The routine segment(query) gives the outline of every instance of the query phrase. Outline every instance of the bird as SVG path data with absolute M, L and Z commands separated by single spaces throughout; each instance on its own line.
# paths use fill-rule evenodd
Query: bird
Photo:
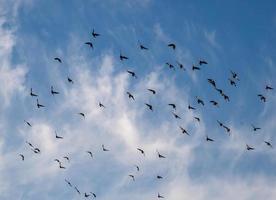
M 109 151 L 109 150 L 105 148 L 105 147 L 102 143 L 102 150 L 105 151 Z
M 268 90 L 273 90 L 274 88 L 268 85 L 266 85 L 265 89 Z
M 181 117 L 175 113 L 173 111 L 172 113 L 176 119 L 181 119 Z
M 194 117 L 194 119 L 195 119 L 199 122 L 200 122 L 200 118 L 198 117 Z
M 159 158 L 166 158 L 164 155 L 160 154 L 158 150 L 156 150 L 157 154 Z
M 203 107 L 204 105 L 204 101 L 202 100 L 198 97 L 196 97 L 197 99 L 197 103 L 202 105 Z
M 266 102 L 266 97 L 264 95 L 260 94 L 256 95 L 261 98 L 260 99 L 261 101 Z
M 94 48 L 92 42 L 86 42 L 85 44 L 89 46 L 89 47 L 93 49 Z
M 91 151 L 86 151 L 91 157 L 92 159 L 93 157 L 93 155 Z
M 236 87 L 236 82 L 233 80 L 229 78 L 228 81 L 229 79 L 230 85 L 231 85 Z
M 185 72 L 186 69 L 185 69 L 183 64 L 179 62 L 177 62 L 178 65 L 181 70 L 182 68 Z
M 246 143 L 246 148 L 248 151 L 253 150 L 256 148 L 251 147 L 247 144 Z
M 96 198 L 96 194 L 92 192 L 89 193 L 92 194 L 94 198 Z
M 54 95 L 59 94 L 59 92 L 55 91 L 52 85 L 51 87 L 51 94 Z
M 64 165 L 63 167 L 61 163 L 59 163 L 59 168 L 62 169 L 66 169 L 66 167 Z
M 156 178 L 159 179 L 163 179 L 163 177 L 159 175 L 157 175 Z
M 166 66 L 167 64 L 170 69 L 174 69 L 175 71 L 175 69 L 174 65 L 171 64 L 167 62 L 166 64 Z
M 199 60 L 199 64 L 200 66 L 204 64 L 206 65 L 207 63 L 208 65 L 207 61 L 203 60 Z
M 184 130 L 184 128 L 180 126 L 179 128 L 181 129 L 182 133 L 187 135 L 190 136 L 190 135 L 186 130 L 185 128 Z
M 143 149 L 139 148 L 137 148 L 138 151 L 145 156 L 145 153 Z
M 191 110 L 195 110 L 197 109 L 193 107 L 189 105 L 188 104 L 188 109 Z
M 215 106 L 218 106 L 218 102 L 214 101 L 215 100 L 211 100 L 210 103 L 211 103 Z
M 216 88 L 216 82 L 212 79 L 208 78 L 210 79 L 207 79 L 210 84 L 215 88 Z
M 62 162 L 58 159 L 54 159 L 54 161 L 60 164 Z
M 133 95 L 129 92 L 127 92 L 128 97 L 131 99 L 135 100 Z
M 259 127 L 255 127 L 252 123 L 251 125 L 253 129 L 253 131 L 256 131 L 262 129 Z
M 151 94 L 156 94 L 156 91 L 152 89 L 146 89 L 151 92 L 153 93 Z
M 231 70 L 230 71 L 232 75 L 232 78 L 238 80 L 239 80 L 238 75 L 237 73 Z
M 55 57 L 54 60 L 59 61 L 57 62 L 62 63 L 62 61 L 59 57 Z
M 138 165 L 135 165 L 137 171 L 140 171 L 140 169 Z
M 229 102 L 230 100 L 229 96 L 225 95 L 227 94 L 222 94 L 222 96 L 223 96 L 225 100 Z
M 30 95 L 33 97 L 38 97 L 38 95 L 34 93 L 33 94 L 33 89 L 31 87 L 30 91 Z
M 228 126 L 223 125 L 223 129 L 224 127 L 229 134 L 230 132 L 230 128 L 226 127 Z
M 44 107 L 45 107 L 45 106 L 39 103 L 38 98 L 37 101 L 37 108 Z
M 128 57 L 123 55 L 120 53 L 120 59 L 121 61 L 126 60 L 128 60 Z
M 158 198 L 163 198 L 165 197 L 159 194 L 161 193 L 158 193 Z
M 63 137 L 62 136 L 58 136 L 56 131 L 55 130 L 55 135 L 56 139 L 63 139 Z
M 94 28 L 92 31 L 92 36 L 95 38 L 99 36 L 100 36 L 100 34 L 95 32 Z
M 153 111 L 153 106 L 147 103 L 144 104 L 149 108 L 149 110 Z
M 67 81 L 72 84 L 75 82 L 69 77 L 67 77 Z
M 74 188 L 80 196 L 80 194 L 81 194 L 78 188 L 75 186 Z
M 72 186 L 71 182 L 66 179 L 65 180 L 65 181 L 71 188 Z
M 216 88 L 215 88 L 222 96 L 224 94 L 222 89 Z
M 134 175 L 130 174 L 131 175 L 127 175 L 132 178 L 133 181 L 135 181 L 135 179 Z
M 171 103 L 167 105 L 171 106 L 174 110 L 176 110 L 176 105 L 172 103 Z
M 272 148 L 273 148 L 272 144 L 269 142 L 268 141 L 264 141 L 266 145 Z
M 26 141 L 26 142 L 31 148 L 35 148 L 34 147 L 30 142 Z
M 98 105 L 99 105 L 99 107 L 105 108 L 105 107 L 100 101 Z
M 87 194 L 85 191 L 84 196 L 86 198 L 90 196 L 90 194 Z
M 70 160 L 68 156 L 64 156 L 63 158 L 67 160 L 69 163 L 70 161 Z
M 143 50 L 148 50 L 148 48 L 142 44 L 141 45 L 140 41 L 138 41 L 140 49 Z
M 83 118 L 85 118 L 85 114 L 81 112 L 77 114 L 81 115 Z
M 170 44 L 166 45 L 174 50 L 176 49 L 176 45 L 173 43 L 168 43 Z
M 25 120 L 23 121 L 30 127 L 32 127 L 31 123 Z
M 136 74 L 135 73 L 135 72 L 128 70 L 127 71 L 132 77 L 137 78 Z
M 35 154 L 40 153 L 40 149 L 39 148 L 35 148 L 33 149 L 32 149 L 34 153 L 37 153 Z
M 218 124 L 222 127 L 223 125 L 223 123 L 218 120 L 217 119 Z
M 209 135 L 206 136 L 206 141 L 209 142 L 207 141 L 213 142 L 215 141 L 207 136 Z
M 19 154 L 19 156 L 20 156 L 22 161 L 24 161 L 25 158 L 23 154 Z
M 200 68 L 196 66 L 193 65 L 192 68 L 193 72 L 195 70 L 200 70 Z

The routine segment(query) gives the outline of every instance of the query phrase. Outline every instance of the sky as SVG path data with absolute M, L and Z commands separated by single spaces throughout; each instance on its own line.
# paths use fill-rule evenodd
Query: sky
M 105 200 L 110 199 L 121 200 L 158 199 L 158 193 L 166 199 L 181 200 L 258 199 L 275 200 L 276 160 L 276 138 L 275 134 L 276 124 L 276 99 L 275 90 L 265 90 L 266 85 L 276 88 L 276 53 L 276 14 L 274 1 L 209 1 L 105 0 L 62 1 L 50 0 L 0 0 L 0 180 L 0 200 L 94 199 L 92 195 L 85 197 L 85 193 L 95 192 L 97 199 Z M 215 80 L 217 87 L 223 90 L 230 98 L 229 103 L 208 83 L 207 79 Z M 239 80 L 235 79 L 236 87 L 230 84 L 228 79 L 232 78 L 231 71 L 237 72 Z M 230 135 L 218 124 L 217 119 L 230 129 Z M 34 153 L 27 142 L 40 149 L 40 153 Z M 135 71 L 137 78 L 131 77 L 126 70 Z M 119 57 L 120 53 L 130 58 L 122 62 Z M 261 101 L 257 94 L 265 95 L 267 102 Z M 37 109 L 36 99 L 46 107 Z M 59 159 L 65 169 L 60 169 L 55 159 Z M 96 38 L 92 37 L 92 29 L 101 35 Z M 210 100 L 218 101 L 219 107 L 212 106 Z M 182 134 L 180 126 L 186 129 L 190 135 Z M 209 64 L 199 66 L 199 60 L 205 60 Z M 198 104 L 196 96 L 204 101 L 204 106 Z M 199 71 L 192 71 L 192 65 L 201 67 Z M 51 95 L 51 86 L 60 94 Z M 145 103 L 153 105 L 153 111 L 149 111 Z M 170 69 L 165 63 L 172 63 L 176 69 Z M 149 50 L 140 50 L 139 44 L 146 46 Z M 32 97 L 29 92 L 31 88 L 38 97 Z M 249 152 L 246 148 L 246 143 L 255 150 Z M 176 50 L 167 46 L 171 43 L 176 44 Z M 132 94 L 136 100 L 129 99 L 127 91 Z M 85 42 L 92 42 L 94 49 L 90 48 Z M 178 62 L 183 64 L 185 70 L 178 68 Z M 169 103 L 176 104 L 176 109 L 170 108 Z M 254 132 L 252 125 L 262 128 Z M 136 149 L 144 149 L 145 157 Z M 62 63 L 56 62 L 55 57 L 61 58 Z M 55 133 L 64 138 L 56 140 Z M 215 141 L 207 143 L 206 136 Z M 188 105 L 194 106 L 196 110 L 189 110 Z M 154 89 L 157 94 L 152 94 L 148 89 Z M 179 115 L 181 119 L 176 119 L 172 113 Z M 65 179 L 72 183 L 72 188 L 66 183 Z M 73 80 L 73 84 L 67 81 L 68 76 Z M 264 143 L 269 140 L 273 148 Z M 159 159 L 158 152 L 166 157 Z M 200 117 L 200 122 L 195 121 L 194 117 Z M 103 152 L 102 145 L 109 150 Z M 99 107 L 100 101 L 106 108 Z M 77 113 L 85 113 L 84 118 Z M 156 179 L 157 174 L 164 179 Z M 136 177 L 134 182 L 129 175 Z M 30 122 L 31 126 L 26 125 L 25 121 Z M 87 152 L 92 151 L 93 158 Z M 19 155 L 24 155 L 24 162 Z M 79 195 L 74 187 L 78 187 Z

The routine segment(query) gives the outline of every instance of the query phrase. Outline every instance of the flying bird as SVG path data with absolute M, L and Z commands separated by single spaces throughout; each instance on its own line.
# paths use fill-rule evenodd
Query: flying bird
M 207 141 L 213 142 L 215 141 L 207 136 L 209 135 L 206 136 L 206 141 L 209 142 Z
M 202 105 L 203 107 L 204 105 L 204 101 L 202 100 L 198 97 L 196 97 L 197 99 L 197 103 Z
M 91 151 L 85 151 L 91 156 L 89 157 L 93 158 L 93 155 Z
M 269 142 L 268 141 L 264 141 L 266 145 L 272 148 L 273 148 L 272 144 Z
M 39 148 L 35 148 L 33 149 L 32 149 L 34 153 L 37 153 L 35 154 L 40 153 L 40 149 Z
M 152 89 L 146 89 L 151 92 L 153 93 L 151 94 L 156 94 L 156 91 Z
M 100 36 L 100 34 L 95 32 L 94 28 L 92 31 L 92 36 L 95 38 L 99 36 Z
M 157 175 L 156 178 L 159 179 L 163 179 L 163 177 L 159 175 Z
M 25 120 L 23 121 L 30 127 L 32 127 L 31 123 Z
M 80 194 L 81 194 L 78 188 L 75 186 L 74 188 L 80 196 Z
M 133 181 L 135 181 L 135 179 L 134 175 L 130 174 L 131 175 L 127 175 L 132 178 Z
M 67 160 L 69 163 L 70 161 L 70 160 L 68 156 L 64 156 L 63 158 Z
M 137 78 L 136 74 L 135 73 L 135 72 L 128 70 L 127 71 L 132 77 Z
M 120 59 L 121 61 L 128 60 L 128 57 L 123 55 L 120 53 Z
M 192 68 L 193 72 L 195 70 L 200 70 L 200 68 L 196 66 L 193 65 Z
M 253 131 L 256 131 L 262 129 L 259 127 L 255 127 L 252 123 L 251 125 L 253 129 Z
M 83 118 L 85 118 L 85 114 L 81 112 L 77 114 L 81 115 Z
M 218 123 L 221 127 L 224 126 L 223 123 L 218 120 L 217 121 Z
M 207 79 L 210 84 L 215 88 L 216 88 L 216 82 L 212 79 L 208 78 L 210 79 Z
M 86 42 L 85 44 L 89 46 L 89 47 L 93 49 L 94 48 L 92 42 Z
M 250 147 L 247 143 L 246 145 L 246 149 L 249 151 L 254 150 L 256 148 Z
M 236 87 L 236 82 L 233 80 L 229 78 L 228 81 L 229 79 L 230 85 L 231 85 Z
M 266 102 L 266 97 L 264 95 L 260 94 L 256 95 L 259 97 L 261 101 Z
M 148 48 L 142 44 L 141 45 L 140 41 L 138 41 L 140 49 L 143 50 L 148 50 Z
M 55 135 L 56 139 L 63 139 L 63 137 L 62 136 L 58 136 L 56 131 L 55 130 Z
M 59 57 L 55 57 L 54 60 L 59 61 L 57 62 L 62 63 L 62 61 Z
M 45 106 L 39 103 L 38 98 L 37 100 L 37 108 L 45 107 Z
M 133 95 L 129 92 L 127 92 L 128 97 L 131 99 L 135 100 Z
M 176 110 L 176 105 L 171 103 L 167 105 L 171 106 L 174 110 Z
M 161 193 L 158 193 L 158 198 L 163 198 L 165 197 L 159 194 Z
M 182 68 L 185 72 L 186 69 L 185 69 L 183 64 L 179 62 L 177 62 L 178 65 L 181 70 Z
M 164 155 L 160 154 L 158 150 L 156 150 L 157 153 L 159 158 L 166 158 Z
M 211 100 L 210 103 L 211 103 L 215 106 L 218 106 L 218 102 L 214 101 L 215 100 Z
M 99 107 L 105 108 L 105 107 L 100 101 L 99 103 Z
M 200 118 L 198 117 L 194 117 L 194 119 L 195 119 L 199 122 L 200 122 Z
M 167 62 L 166 64 L 166 66 L 167 64 L 170 69 L 174 69 L 175 71 L 175 69 L 174 65 L 171 64 Z
M 179 127 L 183 134 L 185 134 L 189 136 L 191 135 L 185 130 L 187 129 L 184 129 L 184 128 L 180 126 L 181 127 Z
M 175 113 L 173 111 L 172 113 L 176 119 L 181 119 L 181 117 Z
M 54 161 L 60 164 L 62 162 L 58 159 L 54 159 Z
M 90 196 L 90 194 L 87 194 L 85 191 L 84 196 L 86 198 Z
M 71 182 L 66 179 L 65 180 L 65 181 L 71 188 L 72 186 Z
M 174 51 L 176 49 L 176 45 L 173 43 L 169 43 L 168 46 L 169 47 L 173 49 Z
M 148 108 L 149 110 L 153 111 L 153 106 L 149 104 L 145 103 L 145 104 Z
M 208 65 L 207 61 L 203 60 L 199 60 L 199 64 L 200 66 L 204 64 L 206 65 L 207 63 Z
M 143 149 L 139 148 L 137 148 L 138 151 L 145 156 L 145 153 Z
M 230 71 L 233 79 L 239 80 L 238 75 L 237 73 L 231 70 Z
M 188 109 L 191 110 L 195 110 L 195 108 L 189 105 L 188 104 Z
M 74 83 L 74 82 L 71 78 L 67 77 L 67 81 L 72 84 Z
M 54 95 L 59 94 L 59 92 L 55 91 L 52 85 L 51 87 L 51 94 Z
M 38 97 L 38 95 L 33 92 L 32 87 L 30 90 L 30 95 L 33 97 Z
M 266 85 L 265 89 L 268 90 L 273 90 L 274 88 L 268 85 Z
M 22 161 L 24 161 L 25 158 L 23 154 L 19 154 L 19 156 L 20 156 Z
M 137 171 L 140 171 L 140 169 L 138 165 L 135 165 Z
M 35 148 L 34 147 L 30 142 L 26 141 L 26 142 L 31 148 Z
M 89 193 L 92 194 L 94 198 L 96 198 L 96 194 L 92 192 Z
M 61 163 L 59 163 L 59 168 L 62 169 L 66 169 L 66 167 L 64 165 L 63 167 Z
M 105 148 L 105 147 L 102 143 L 102 150 L 105 151 L 109 151 L 109 150 Z

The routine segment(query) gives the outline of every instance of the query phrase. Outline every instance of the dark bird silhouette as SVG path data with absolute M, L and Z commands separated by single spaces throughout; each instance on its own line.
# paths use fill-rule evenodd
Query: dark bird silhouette
M 85 114 L 81 112 L 77 114 L 81 115 L 83 118 L 85 118 Z
M 200 66 L 204 64 L 207 65 L 208 64 L 207 61 L 203 60 L 199 60 L 199 64 Z
M 41 152 L 39 148 L 35 148 L 33 149 L 32 149 L 35 154 L 36 152 L 36 154 Z
M 38 97 L 38 95 L 33 92 L 32 87 L 30 90 L 30 95 L 33 97 Z
M 218 102 L 214 101 L 215 100 L 211 100 L 210 103 L 211 103 L 215 106 L 218 106 Z
M 174 110 L 176 110 L 176 105 L 171 103 L 167 105 L 171 106 Z
M 181 129 L 182 133 L 187 135 L 190 136 L 190 135 L 186 130 L 185 128 L 184 130 L 184 128 L 180 126 L 179 128 Z
M 174 69 L 175 71 L 175 69 L 174 65 L 171 64 L 167 62 L 166 64 L 166 66 L 167 64 L 170 69 Z
M 210 84 L 215 88 L 216 88 L 216 82 L 212 79 L 207 79 Z
M 60 162 L 59 164 L 59 168 L 62 169 L 66 169 L 65 165 L 64 167 Z
M 160 154 L 158 150 L 156 150 L 157 153 L 159 158 L 166 158 L 164 155 Z
M 256 95 L 259 97 L 261 101 L 266 102 L 266 97 L 264 95 L 260 94 Z
M 58 136 L 56 131 L 55 130 L 55 135 L 56 139 L 63 139 L 63 137 L 62 136 Z
M 269 142 L 268 141 L 264 141 L 266 145 L 272 148 L 273 148 L 272 144 Z
M 223 124 L 223 129 L 224 127 L 226 131 L 230 134 L 230 128 L 224 125 Z
M 172 113 L 176 119 L 181 119 L 181 117 L 175 113 L 173 111 Z
M 222 94 L 222 95 L 224 98 L 224 100 L 229 102 L 230 100 L 229 96 L 225 95 L 227 94 Z
M 130 174 L 131 175 L 127 175 L 132 178 L 133 181 L 135 181 L 135 179 L 134 175 Z
M 128 60 L 128 57 L 123 55 L 120 53 L 120 59 L 121 61 Z
M 197 103 L 202 105 L 203 107 L 204 105 L 204 101 L 202 100 L 198 97 L 196 97 L 197 99 Z
M 105 148 L 105 147 L 102 143 L 102 150 L 105 151 L 109 151 L 109 150 Z
M 159 194 L 161 193 L 158 193 L 158 198 L 163 198 L 165 197 Z
M 268 85 L 266 85 L 265 89 L 268 90 L 273 90 L 274 88 Z
M 75 186 L 74 188 L 77 192 L 80 196 L 81 194 L 78 188 Z
M 143 149 L 139 148 L 137 148 L 138 151 L 145 156 L 145 153 Z
M 145 104 L 148 108 L 149 110 L 153 111 L 153 106 L 149 104 L 145 103 Z
M 23 121 L 30 127 L 32 127 L 31 123 L 25 120 Z
M 135 73 L 135 72 L 127 70 L 127 71 L 132 77 L 137 78 L 136 74 Z
M 95 38 L 99 36 L 100 36 L 100 34 L 95 32 L 94 28 L 92 31 L 92 36 Z
M 140 171 L 140 169 L 138 165 L 135 165 L 137 171 Z
M 189 105 L 188 104 L 188 109 L 191 110 L 195 110 L 197 109 L 193 107 Z
M 177 62 L 177 66 L 178 65 L 180 69 L 187 70 L 185 69 L 183 64 L 179 62 Z
M 200 68 L 196 66 L 193 65 L 192 68 L 193 72 L 195 70 L 200 70 Z
M 99 107 L 105 108 L 105 107 L 100 101 L 99 103 Z
M 72 84 L 75 82 L 71 79 L 72 78 L 67 77 L 68 82 Z
M 143 50 L 148 50 L 148 48 L 142 44 L 141 45 L 140 41 L 138 41 L 140 49 Z
M 152 89 L 146 89 L 151 92 L 153 93 L 151 94 L 156 94 L 156 91 Z
M 90 196 L 90 194 L 87 194 L 85 191 L 84 196 L 86 198 Z
M 89 46 L 89 47 L 93 49 L 94 48 L 92 42 L 86 42 L 85 44 Z
M 34 147 L 30 142 L 26 141 L 26 142 L 31 148 L 35 148 Z
M 228 81 L 229 79 L 230 85 L 231 85 L 236 87 L 236 82 L 233 80 L 229 78 Z
M 65 181 L 71 188 L 72 186 L 71 182 L 66 179 L 65 180 Z
M 198 117 L 194 117 L 194 119 L 195 119 L 199 122 L 200 122 L 200 118 Z
M 45 106 L 39 103 L 38 98 L 37 100 L 37 108 L 45 107 Z
M 54 159 L 54 161 L 60 164 L 62 162 L 58 159 Z
M 206 141 L 209 142 L 207 141 L 213 142 L 215 141 L 207 136 L 209 135 L 206 136 Z
M 96 194 L 91 192 L 89 193 L 92 194 L 93 197 L 96 198 Z
M 262 129 L 259 127 L 255 127 L 252 123 L 251 125 L 253 129 L 253 131 L 256 131 Z
M 52 85 L 51 87 L 51 94 L 54 95 L 59 94 L 59 92 L 55 91 Z
M 253 150 L 256 148 L 251 147 L 247 144 L 246 143 L 246 148 L 248 151 Z
M 217 91 L 222 95 L 223 95 L 223 90 L 218 88 L 216 88 Z
M 133 95 L 129 92 L 127 92 L 128 97 L 131 99 L 135 100 Z
M 93 157 L 93 155 L 91 151 L 86 151 L 91 157 L 92 159 Z
M 163 179 L 163 177 L 159 175 L 157 175 L 156 178 L 159 179 Z
M 237 73 L 232 71 L 231 69 L 230 71 L 233 79 L 239 80 L 238 75 Z
M 63 158 L 67 160 L 69 163 L 70 161 L 70 160 L 68 156 L 64 156 Z
M 173 49 L 174 51 L 176 49 L 176 45 L 173 43 L 169 43 L 168 46 L 169 47 Z
M 23 154 L 19 154 L 19 156 L 20 156 L 22 161 L 24 161 L 25 158 Z
M 223 123 L 218 120 L 217 121 L 218 123 L 221 127 L 224 126 Z
M 60 63 L 62 63 L 62 60 L 60 58 L 56 57 L 53 59 L 57 61 Z

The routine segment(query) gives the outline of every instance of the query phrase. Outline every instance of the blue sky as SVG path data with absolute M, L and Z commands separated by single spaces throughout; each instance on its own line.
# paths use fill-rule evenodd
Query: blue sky
M 0 6 L 0 108 L 0 199 L 60 199 L 86 199 L 84 193 L 95 192 L 98 199 L 157 199 L 158 192 L 167 199 L 181 200 L 186 199 L 200 200 L 207 199 L 275 199 L 275 166 L 275 149 L 265 145 L 264 140 L 275 144 L 275 91 L 265 91 L 266 84 L 275 87 L 275 44 L 276 17 L 274 1 L 190 1 L 118 0 L 66 1 L 2 0 Z M 207 82 L 208 77 L 214 79 L 230 98 L 230 102 L 226 102 Z M 31 86 L 39 96 L 39 100 L 47 108 L 36 109 L 36 99 L 29 95 Z M 237 72 L 240 79 L 235 87 L 229 84 L 230 70 Z M 208 65 L 202 66 L 200 71 L 191 71 L 192 65 L 197 65 L 200 59 L 208 60 Z M 219 120 L 232 129 L 230 137 L 215 121 Z M 169 103 L 176 103 L 176 112 L 182 119 L 174 119 Z M 34 154 L 25 141 L 30 142 L 41 150 L 41 154 Z M 63 180 L 68 180 L 81 191 L 81 196 Z M 131 78 L 125 70 L 132 70 L 137 73 L 138 79 Z M 93 28 L 102 35 L 94 40 L 91 35 Z M 256 94 L 264 94 L 267 98 L 266 104 L 260 101 Z M 192 136 L 182 135 L 179 126 L 186 128 Z M 149 51 L 140 51 L 138 41 L 148 47 Z M 60 169 L 54 158 L 59 158 L 66 169 Z M 121 52 L 130 59 L 123 62 L 118 59 Z M 51 86 L 61 93 L 55 96 L 50 95 Z M 204 100 L 205 106 L 197 105 L 196 96 Z M 150 112 L 143 103 L 152 103 L 154 111 Z M 210 100 L 219 101 L 219 109 L 212 106 Z M 176 51 L 167 47 L 168 43 L 176 43 Z M 175 64 L 176 70 L 169 69 L 165 62 Z M 84 43 L 90 41 L 94 44 L 94 49 L 90 49 Z M 178 69 L 177 61 L 183 63 L 185 71 Z M 127 90 L 134 95 L 135 101 L 128 99 Z M 146 157 L 142 156 L 136 148 L 145 149 Z M 205 142 L 206 135 L 214 139 L 214 143 Z M 246 151 L 246 144 L 255 147 L 254 151 Z M 253 133 L 251 124 L 262 128 Z M 55 139 L 55 131 L 65 139 L 59 140 Z M 159 160 L 156 150 L 167 157 Z M 102 143 L 108 148 L 110 152 L 102 152 Z M 151 94 L 146 88 L 156 89 L 157 94 Z M 188 104 L 197 107 L 195 111 L 188 110 Z M 61 57 L 62 63 L 55 62 L 54 57 Z M 99 101 L 106 105 L 105 109 L 98 107 Z M 74 85 L 67 82 L 68 76 L 74 80 Z M 88 150 L 94 152 L 92 160 L 87 153 Z M 25 125 L 24 120 L 30 121 L 32 128 Z M 162 175 L 165 179 L 157 180 L 155 175 Z M 135 175 L 135 181 L 130 180 L 129 174 Z M 193 117 L 200 117 L 201 123 L 196 122 Z M 65 161 L 62 156 L 69 156 L 70 162 Z M 85 113 L 85 119 L 79 116 L 79 112 Z M 19 154 L 24 154 L 25 160 L 21 160 Z M 140 172 L 136 171 L 135 165 L 140 166 Z

